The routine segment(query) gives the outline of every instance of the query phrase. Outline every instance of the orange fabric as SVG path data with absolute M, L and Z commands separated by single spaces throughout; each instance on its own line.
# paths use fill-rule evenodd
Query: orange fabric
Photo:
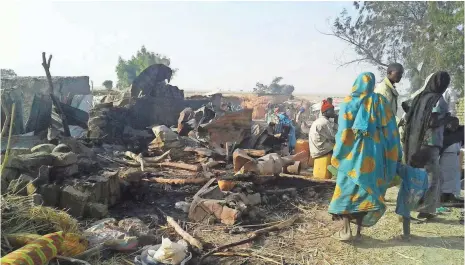
M 331 108 L 334 108 L 334 106 L 326 100 L 323 100 L 321 107 L 321 111 L 322 113 L 326 111 Z

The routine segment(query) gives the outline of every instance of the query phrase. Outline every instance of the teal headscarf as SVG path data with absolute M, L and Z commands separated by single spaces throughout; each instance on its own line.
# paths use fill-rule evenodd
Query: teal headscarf
M 396 174 L 397 162 L 401 160 L 402 152 L 400 145 L 400 139 L 395 117 L 386 99 L 382 96 L 374 93 L 375 79 L 373 73 L 366 72 L 359 75 L 354 84 L 350 96 L 346 97 L 340 107 L 336 139 L 331 164 L 338 169 L 337 183 L 332 201 L 329 208 L 330 213 L 339 214 L 361 212 L 368 212 L 364 219 L 363 224 L 368 226 L 375 224 L 385 211 L 384 196 L 389 184 Z

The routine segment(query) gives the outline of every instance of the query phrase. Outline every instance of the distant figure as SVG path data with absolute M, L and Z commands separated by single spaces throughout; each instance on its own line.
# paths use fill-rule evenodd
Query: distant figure
M 292 115 L 292 111 L 290 107 L 287 107 L 285 114 L 286 114 L 288 118 L 292 120 L 293 119 Z
M 333 99 L 330 97 L 329 96 L 326 100 L 329 104 L 333 105 Z
M 395 84 L 400 82 L 404 73 L 404 69 L 402 65 L 398 63 L 391 63 L 388 67 L 386 76 L 383 81 L 376 86 L 374 92 L 381 95 L 385 97 L 389 103 L 395 116 L 397 114 L 398 104 L 397 102 L 399 94 L 395 87 Z
M 331 153 L 335 144 L 335 136 L 337 132 L 337 122 L 335 123 L 331 122 L 330 119 L 333 118 L 337 121 L 337 116 L 334 110 L 334 106 L 324 99 L 321 108 L 321 112 L 322 114 L 317 120 L 312 123 L 309 133 L 309 143 L 310 153 L 312 158 L 317 158 Z

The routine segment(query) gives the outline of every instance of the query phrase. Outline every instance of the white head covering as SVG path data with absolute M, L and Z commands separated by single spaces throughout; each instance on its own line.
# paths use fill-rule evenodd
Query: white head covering
M 451 116 L 456 117 L 456 111 L 457 107 L 456 105 L 458 100 L 457 93 L 450 87 L 444 92 L 443 97 L 444 99 L 447 103 L 449 107 L 449 111 L 451 114 Z
M 433 73 L 429 75 L 426 79 L 422 87 L 411 95 L 410 98 L 411 99 L 413 99 L 414 98 L 424 90 L 430 79 L 432 77 L 434 73 Z

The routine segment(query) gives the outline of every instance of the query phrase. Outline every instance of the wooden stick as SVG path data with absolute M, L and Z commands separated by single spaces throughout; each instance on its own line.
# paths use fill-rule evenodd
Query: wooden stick
M 245 244 L 256 239 L 257 238 L 262 235 L 264 235 L 270 232 L 282 229 L 291 226 L 298 218 L 297 214 L 289 219 L 272 226 L 265 228 L 257 230 L 248 234 L 249 237 L 243 240 L 220 246 L 210 251 L 201 257 L 199 264 L 201 264 L 204 259 L 209 256 L 219 251 L 240 245 Z
M 97 156 L 113 163 L 116 163 L 125 166 L 134 166 L 138 167 L 139 165 L 140 164 L 133 163 L 126 161 L 118 159 L 113 158 L 109 158 L 103 155 L 99 154 L 97 154 Z
M 141 170 L 142 171 L 144 171 L 145 162 L 142 156 L 142 154 L 137 155 L 132 152 L 128 151 L 127 151 L 123 154 L 126 156 L 134 160 L 140 164 Z
M 166 218 L 169 225 L 171 225 L 175 230 L 181 237 L 199 250 L 201 251 L 203 250 L 203 246 L 201 242 L 193 237 L 180 227 L 179 225 L 172 217 L 168 216 Z
M 60 103 L 56 98 L 54 94 L 54 89 L 51 76 L 50 69 L 50 65 L 52 57 L 52 55 L 49 56 L 48 63 L 46 60 L 46 54 L 44 51 L 42 54 L 42 65 L 45 71 L 49 86 L 49 93 L 53 104 L 58 111 L 61 117 L 63 125 L 64 132 L 64 136 L 70 137 L 70 132 L 68 124 L 66 118 L 62 109 Z
M 59 255 L 55 257 L 58 259 L 59 259 L 74 263 L 75 263 L 86 265 L 91 265 L 91 264 L 83 260 L 81 260 L 73 258 L 61 256 L 60 257 Z
M 257 234 L 260 235 L 266 234 L 267 233 L 285 228 L 290 226 L 299 218 L 297 217 L 299 216 L 295 215 L 289 219 L 272 226 L 260 229 L 250 233 L 249 232 L 249 236 L 253 236 Z
M 161 162 L 163 163 L 159 163 L 159 165 L 163 166 L 176 168 L 183 169 L 191 171 L 200 172 L 202 169 L 201 165 L 192 165 L 184 163 L 174 162 Z
M 160 156 L 152 157 L 145 157 L 144 160 L 148 163 L 157 163 L 161 161 L 167 157 L 170 153 L 171 150 L 169 150 L 167 151 L 161 155 Z
M 182 179 L 178 178 L 170 179 L 158 177 L 151 177 L 153 178 L 145 179 L 143 180 L 145 181 L 157 183 L 166 184 L 184 185 L 189 184 L 194 185 L 203 184 L 209 181 L 211 179 L 203 178 L 192 178 Z
M 266 190 L 262 192 L 265 194 L 271 194 L 278 195 L 288 193 L 296 193 L 297 191 L 297 189 L 295 188 L 284 188 L 286 189 L 270 190 Z
M 254 257 L 262 259 L 266 261 L 281 265 L 283 263 L 279 262 L 278 262 L 270 258 L 253 253 L 237 252 L 218 252 L 220 253 L 215 253 L 211 255 L 217 256 L 221 256 L 230 257 L 234 256 L 247 257 Z
M 0 174 L 3 175 L 5 169 L 7 164 L 8 164 L 9 154 L 10 154 L 11 138 L 14 124 L 15 114 L 15 109 L 16 105 L 17 104 L 13 103 L 12 108 L 10 125 L 9 130 L 8 140 L 6 149 L 5 156 L 3 162 L 1 166 Z M 6 124 L 6 121 L 5 122 Z
M 214 256 L 223 256 L 227 257 L 236 256 L 247 257 L 251 257 L 251 254 L 247 253 L 235 252 L 220 252 L 212 254 Z
M 4 124 L 2 128 L 1 135 L 1 137 L 4 137 L 9 130 L 6 130 L 9 128 L 11 119 L 11 113 L 9 113 L 9 110 L 5 105 L 3 101 L 1 105 L 3 111 L 5 115 L 5 120 Z
M 249 156 L 256 157 L 260 157 L 265 156 L 266 153 L 265 150 L 251 149 L 243 149 Z
M 193 201 L 195 201 L 209 188 L 212 183 L 216 181 L 217 180 L 213 178 L 208 181 L 207 182 L 206 184 L 199 189 L 193 197 Z

